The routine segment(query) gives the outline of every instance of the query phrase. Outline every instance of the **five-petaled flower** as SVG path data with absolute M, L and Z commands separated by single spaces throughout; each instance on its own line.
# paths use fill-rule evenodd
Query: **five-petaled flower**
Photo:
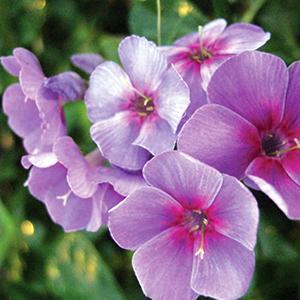
M 120 167 L 132 170 L 139 170 L 151 156 L 175 148 L 177 127 L 189 104 L 189 91 L 187 86 L 175 69 L 168 64 L 164 56 L 154 44 L 141 37 L 132 36 L 124 39 L 119 45 L 119 56 L 126 73 L 115 62 L 105 62 L 99 65 L 91 75 L 89 88 L 86 93 L 86 102 L 89 118 L 94 124 L 91 128 L 91 135 L 104 157 L 108 159 L 111 163 Z
M 245 180 L 251 187 L 260 189 L 270 197 L 290 219 L 300 219 L 300 108 L 299 104 L 300 92 L 300 63 L 296 62 L 288 68 L 280 58 L 270 54 L 259 52 L 248 52 L 232 58 L 223 64 L 216 72 L 212 78 L 208 87 L 208 93 L 209 99 L 212 104 L 208 104 L 197 110 L 190 120 L 184 126 L 180 134 L 178 144 L 179 149 L 209 164 L 223 172 Z
M 184 120 L 187 120 L 196 109 L 207 102 L 207 97 L 205 91 L 212 75 L 219 66 L 225 61 L 234 55 L 239 54 L 247 50 L 254 50 L 265 44 L 270 39 L 270 34 L 265 32 L 259 27 L 254 25 L 243 23 L 236 23 L 226 27 L 227 23 L 224 19 L 218 19 L 209 23 L 199 30 L 200 32 L 193 33 L 183 37 L 178 40 L 171 47 L 161 47 L 162 50 L 168 58 L 169 62 L 175 65 L 175 67 L 189 86 L 191 95 L 191 103 L 188 109 L 187 114 Z
M 176 151 L 171 151 L 156 156 L 146 164 L 143 171 L 145 179 L 151 186 L 141 188 L 133 192 L 122 202 L 109 212 L 109 228 L 114 239 L 123 248 L 137 250 L 133 257 L 133 267 L 145 294 L 155 300 L 183 300 L 196 299 L 198 294 L 204 295 L 221 299 L 235 299 L 242 296 L 247 290 L 251 279 L 254 267 L 254 251 L 258 222 L 258 210 L 255 198 L 236 178 L 227 175 L 223 175 L 213 168 L 200 162 L 186 154 Z

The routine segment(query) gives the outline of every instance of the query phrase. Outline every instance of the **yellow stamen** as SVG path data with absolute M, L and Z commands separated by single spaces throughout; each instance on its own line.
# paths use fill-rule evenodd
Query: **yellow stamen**
M 286 153 L 293 150 L 299 150 L 300 148 L 300 144 L 299 140 L 295 138 L 294 141 L 296 145 L 285 149 L 275 151 L 269 155 L 274 155 L 278 156 L 282 154 Z
M 142 117 L 146 117 L 148 114 L 145 112 L 138 112 L 138 114 Z
M 196 225 L 190 229 L 190 233 L 192 233 L 199 230 L 200 226 L 198 225 Z
M 195 256 L 201 255 L 200 256 L 201 261 L 204 257 L 204 241 L 205 227 L 206 227 L 208 223 L 207 219 L 203 219 L 201 226 L 201 236 L 200 247 L 195 254 Z
M 145 106 L 153 99 L 146 97 L 144 101 L 144 106 Z

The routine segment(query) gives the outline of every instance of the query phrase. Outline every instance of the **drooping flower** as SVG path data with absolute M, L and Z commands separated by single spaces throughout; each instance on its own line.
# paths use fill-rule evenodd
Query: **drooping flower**
M 50 215 L 54 222 L 59 224 L 67 231 L 73 231 L 83 229 L 90 231 L 97 231 L 101 225 L 107 223 L 107 210 L 118 203 L 133 190 L 138 186 L 146 184 L 140 174 L 129 174 L 113 167 L 107 168 L 102 167 L 103 159 L 98 150 L 83 156 L 74 141 L 68 136 L 64 117 L 63 106 L 65 102 L 72 101 L 82 97 L 85 89 L 83 80 L 74 72 L 66 72 L 46 79 L 36 57 L 26 49 L 18 48 L 14 50 L 14 56 L 2 57 L 1 61 L 5 68 L 12 74 L 19 77 L 21 83 L 12 85 L 5 91 L 3 99 L 3 108 L 8 117 L 10 126 L 18 135 L 24 139 L 24 145 L 28 154 L 22 158 L 22 165 L 27 168 L 32 166 L 29 177 L 26 183 L 31 193 L 45 204 Z
M 254 25 L 242 23 L 236 23 L 226 27 L 227 23 L 224 19 L 217 19 L 200 28 L 200 32 L 196 32 L 183 37 L 178 40 L 170 47 L 162 47 L 162 51 L 168 58 L 169 62 L 175 65 L 175 67 L 189 86 L 191 95 L 191 102 L 185 120 L 199 107 L 207 103 L 207 97 L 205 91 L 212 75 L 219 66 L 226 60 L 234 55 L 239 54 L 247 50 L 254 50 L 265 44 L 270 39 L 270 34 L 265 32 L 259 27 Z
M 91 128 L 91 136 L 98 146 L 102 154 L 113 164 L 126 169 L 139 170 L 151 156 L 158 154 L 164 151 L 173 149 L 175 144 L 177 127 L 189 103 L 189 93 L 188 88 L 180 76 L 172 66 L 168 65 L 166 58 L 162 55 L 154 43 L 148 41 L 144 38 L 131 36 L 124 39 L 119 46 L 119 56 L 125 70 L 124 72 L 115 62 L 105 62 L 99 65 L 92 74 L 90 80 L 90 85 L 85 97 L 89 118 L 94 124 Z
M 133 190 L 138 186 L 146 185 L 140 176 L 127 174 L 119 170 L 115 171 L 113 168 L 103 167 L 103 159 L 97 149 L 84 157 L 71 137 L 59 137 L 53 147 L 53 152 L 56 157 L 58 162 L 54 165 L 47 168 L 39 168 L 35 166 L 31 168 L 29 177 L 26 183 L 32 195 L 44 203 L 53 221 L 63 227 L 65 231 L 69 232 L 84 229 L 88 231 L 97 231 L 101 225 L 107 223 L 107 211 L 121 201 Z
M 155 300 L 184 300 L 196 299 L 199 294 L 220 299 L 236 299 L 240 297 L 246 292 L 250 282 L 255 264 L 254 251 L 258 222 L 258 208 L 254 197 L 236 178 L 227 175 L 223 175 L 216 170 L 185 154 L 177 151 L 171 151 L 156 156 L 146 164 L 143 171 L 145 179 L 151 186 L 138 189 L 129 195 L 125 200 L 110 211 L 108 225 L 113 238 L 123 248 L 136 251 L 133 257 L 133 267 L 143 290 L 146 295 Z
M 288 68 L 280 58 L 270 54 L 259 52 L 248 52 L 232 58 L 223 64 L 214 74 L 208 87 L 208 95 L 211 103 L 197 110 L 190 120 L 185 124 L 179 137 L 178 145 L 179 149 L 226 173 L 243 180 L 252 187 L 260 189 L 270 197 L 290 219 L 300 219 L 300 179 L 299 175 L 300 157 L 300 108 L 299 104 L 300 94 L 300 63 L 296 62 Z
M 1 57 L 1 62 L 3 66 L 10 74 L 19 78 L 19 84 L 14 84 L 8 87 L 4 93 L 3 98 L 3 111 L 8 117 L 8 122 L 13 131 L 23 139 L 23 143 L 25 148 L 28 153 L 22 160 L 24 166 L 28 167 L 32 164 L 42 167 L 50 166 L 56 163 L 55 157 L 52 153 L 52 148 L 53 144 L 57 138 L 66 134 L 66 129 L 62 107 L 65 102 L 71 101 L 82 98 L 85 90 L 85 86 L 83 81 L 75 72 L 65 72 L 49 78 L 45 77 L 39 62 L 35 55 L 26 49 L 22 48 L 15 48 L 12 56 Z
M 94 70 L 100 63 L 104 62 L 104 58 L 99 55 L 94 53 L 83 53 L 79 54 L 75 54 L 71 56 L 71 60 L 72 64 L 85 72 L 89 74 L 91 74 Z

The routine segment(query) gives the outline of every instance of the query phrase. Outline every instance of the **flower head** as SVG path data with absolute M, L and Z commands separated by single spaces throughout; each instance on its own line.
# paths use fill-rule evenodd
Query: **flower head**
M 80 151 L 78 147 L 70 137 L 59 137 L 53 147 L 53 153 L 57 160 L 56 164 L 47 168 L 41 168 L 35 167 L 31 168 L 29 177 L 26 183 L 32 195 L 44 203 L 53 221 L 63 227 L 65 231 L 74 231 L 82 229 L 89 231 L 97 231 L 102 224 L 106 224 L 107 220 L 107 211 L 118 203 L 133 190 L 137 187 L 145 184 L 140 175 L 130 175 L 112 168 L 103 167 L 103 159 L 98 150 L 92 152 L 85 156 Z
M 300 87 L 299 83 L 300 69 L 300 63 L 296 62 L 288 68 L 280 58 L 270 54 L 259 52 L 247 52 L 232 58 L 223 64 L 214 74 L 208 87 L 208 95 L 211 103 L 200 108 L 184 126 L 180 134 L 178 144 L 179 149 L 213 166 L 223 172 L 244 180 L 252 187 L 260 189 L 270 197 L 289 218 L 300 219 L 300 179 L 299 175 L 300 157 L 300 118 L 299 107 Z
M 242 23 L 236 23 L 226 27 L 226 21 L 223 19 L 217 19 L 200 28 L 198 32 L 193 33 L 183 37 L 178 40 L 170 47 L 162 47 L 162 50 L 168 58 L 169 62 L 171 62 L 182 76 L 189 86 L 191 93 L 191 102 L 186 117 L 190 117 L 193 112 L 202 105 L 207 103 L 207 97 L 205 91 L 212 75 L 219 66 L 226 60 L 234 55 L 239 54 L 247 50 L 254 50 L 265 44 L 270 39 L 270 34 L 265 32 L 259 27 L 254 25 Z
M 56 160 L 52 152 L 53 144 L 57 138 L 66 134 L 66 128 L 62 106 L 65 102 L 80 99 L 83 95 L 85 88 L 83 80 L 74 72 L 65 72 L 49 78 L 45 77 L 40 64 L 36 56 L 25 48 L 15 48 L 12 56 L 1 57 L 1 62 L 4 68 L 11 74 L 19 78 L 19 83 L 9 86 L 4 93 L 3 98 L 3 111 L 8 117 L 9 124 L 13 131 L 23 139 L 24 146 L 28 154 L 22 160 L 24 166 L 29 167 L 33 164 L 41 167 L 45 167 L 56 164 Z
M 141 37 L 132 36 L 124 39 L 119 46 L 119 56 L 125 70 L 124 72 L 115 62 L 105 62 L 99 65 L 91 75 L 89 88 L 86 94 L 86 101 L 89 118 L 94 124 L 91 128 L 91 135 L 104 157 L 117 166 L 132 170 L 139 170 L 151 156 L 173 148 L 175 144 L 177 127 L 189 103 L 189 89 L 173 67 L 169 66 L 166 59 L 154 44 Z
M 254 250 L 258 221 L 258 209 L 255 199 L 249 191 L 233 177 L 225 175 L 181 152 L 174 151 L 161 154 L 155 157 L 146 164 L 143 171 L 145 179 L 152 186 L 141 188 L 133 192 L 121 203 L 109 212 L 109 228 L 114 239 L 123 248 L 137 250 L 133 257 L 133 267 L 145 294 L 153 299 L 196 299 L 198 294 L 223 299 L 235 299 L 242 296 L 246 291 L 252 276 L 254 265 Z

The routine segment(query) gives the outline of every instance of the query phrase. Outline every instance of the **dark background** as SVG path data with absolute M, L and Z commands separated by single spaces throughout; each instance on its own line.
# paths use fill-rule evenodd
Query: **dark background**
M 28 191 L 23 186 L 28 173 L 21 168 L 19 161 L 24 152 L 20 140 L 8 128 L 6 118 L 1 110 L 0 115 L 0 299 L 65 299 L 136 300 L 145 299 L 131 269 L 131 253 L 119 249 L 112 241 L 105 228 L 96 233 L 83 233 L 65 234 L 60 227 L 51 222 L 43 205 L 29 195 Z M 134 1 L 116 0 L 0 0 L 0 55 L 9 55 L 14 47 L 23 46 L 37 54 L 47 75 L 52 75 L 71 68 L 69 61 L 70 55 L 77 52 L 96 52 L 111 60 L 118 61 L 117 48 L 119 41 L 126 35 L 133 33 L 145 36 L 156 41 L 156 13 L 154 0 Z M 295 60 L 300 59 L 300 0 L 227 0 L 203 1 L 162 0 L 162 44 L 171 43 L 182 35 L 197 30 L 197 26 L 217 17 L 226 18 L 229 23 L 242 21 L 257 24 L 272 33 L 272 38 L 262 50 L 279 55 L 289 64 Z M 252 285 L 244 299 L 264 299 L 287 300 L 300 299 L 300 223 L 288 220 L 270 200 L 258 192 L 256 195 L 261 209 L 261 217 L 257 249 L 257 265 Z M 66 107 L 69 131 L 84 151 L 90 150 L 93 146 L 88 134 L 89 126 L 83 103 L 79 102 Z M 8 84 L 15 81 L 0 68 L 0 96 Z

